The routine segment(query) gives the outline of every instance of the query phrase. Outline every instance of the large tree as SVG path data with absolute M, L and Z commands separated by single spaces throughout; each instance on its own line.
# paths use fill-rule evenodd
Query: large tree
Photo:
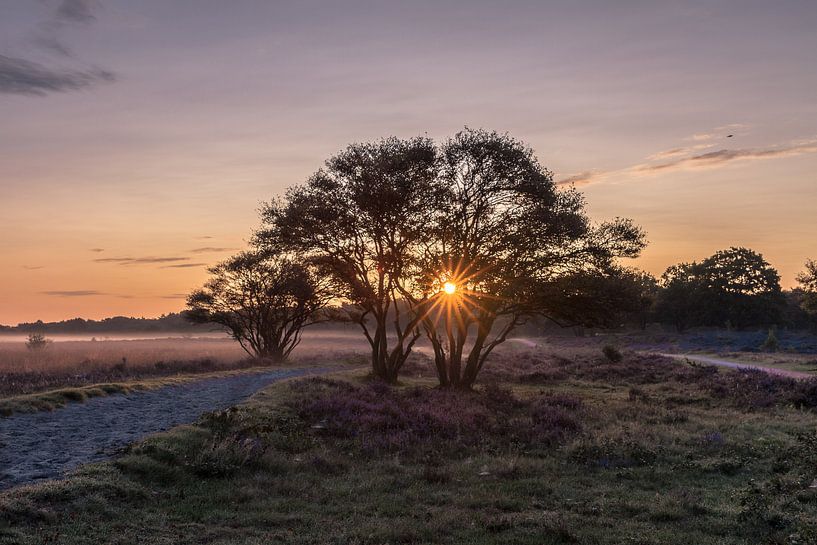
M 405 287 L 406 279 L 413 277 L 421 247 L 427 243 L 438 209 L 439 191 L 436 182 L 437 152 L 432 141 L 420 137 L 407 140 L 389 138 L 373 143 L 352 145 L 332 158 L 303 185 L 289 189 L 285 200 L 271 202 L 261 211 L 264 225 L 255 238 L 263 246 L 281 251 L 296 251 L 332 281 L 338 298 L 353 303 L 349 318 L 358 323 L 371 347 L 372 373 L 386 381 L 394 382 L 412 347 L 421 334 L 418 328 L 418 310 L 401 297 L 398 286 Z
M 303 327 L 322 321 L 321 312 L 333 297 L 325 282 L 306 266 L 291 259 L 256 250 L 240 253 L 209 269 L 212 276 L 201 289 L 194 291 L 188 298 L 188 318 L 199 323 L 215 323 L 225 328 L 250 356 L 280 361 L 285 360 L 300 341 Z
M 529 147 L 509 136 L 487 131 L 465 129 L 441 145 L 437 183 L 440 196 L 433 203 L 438 210 L 428 228 L 431 235 L 423 249 L 420 276 L 416 284 L 423 287 L 419 298 L 414 290 L 402 284 L 407 277 L 398 278 L 404 297 L 423 310 L 422 324 L 434 351 L 434 360 L 441 385 L 470 389 L 494 348 L 506 340 L 513 330 L 535 314 L 555 318 L 579 312 L 574 305 L 565 305 L 565 298 L 551 299 L 555 288 L 578 290 L 582 287 L 565 285 L 565 279 L 610 274 L 619 257 L 636 257 L 644 245 L 644 234 L 629 220 L 618 220 L 594 225 L 586 215 L 583 197 L 572 188 L 558 190 L 550 172 L 540 164 Z

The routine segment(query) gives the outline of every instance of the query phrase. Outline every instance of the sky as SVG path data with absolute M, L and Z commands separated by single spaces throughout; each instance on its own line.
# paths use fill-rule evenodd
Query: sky
M 120 315 L 154 316 L 183 309 L 185 294 L 207 280 L 206 268 L 243 247 L 258 222 L 258 206 L 305 179 L 345 145 L 389 136 L 446 138 L 465 126 L 506 132 L 530 145 L 560 184 L 574 183 L 585 193 L 592 218 L 630 217 L 646 229 L 650 245 L 634 264 L 658 275 L 672 263 L 701 259 L 730 246 L 747 246 L 760 252 L 780 271 L 783 287 L 792 287 L 806 259 L 817 257 L 817 3 L 812 0 L 626 1 L 428 1 L 120 0 L 2 0 L 0 14 L 0 324 Z

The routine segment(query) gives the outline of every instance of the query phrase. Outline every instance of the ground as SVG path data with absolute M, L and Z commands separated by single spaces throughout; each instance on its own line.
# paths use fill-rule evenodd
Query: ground
M 485 370 L 475 393 L 446 393 L 433 389 L 434 381 L 422 356 L 414 357 L 399 388 L 372 383 L 361 371 L 271 385 L 239 408 L 206 415 L 194 426 L 183 426 L 138 443 L 116 460 L 84 467 L 65 480 L 11 490 L 0 496 L 0 543 L 458 543 L 751 544 L 764 543 L 808 544 L 817 542 L 817 414 L 817 388 L 811 383 L 747 372 L 697 366 L 625 351 L 623 362 L 611 363 L 595 348 L 528 347 L 519 343 L 505 346 Z

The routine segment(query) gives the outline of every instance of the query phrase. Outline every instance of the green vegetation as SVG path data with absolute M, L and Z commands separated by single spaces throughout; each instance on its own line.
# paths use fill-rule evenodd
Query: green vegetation
M 787 395 L 792 383 L 751 372 L 737 373 L 630 354 L 614 364 L 596 350 L 543 354 L 521 349 L 508 352 L 482 375 L 502 385 L 477 388 L 474 393 L 448 392 L 430 388 L 437 380 L 430 366 L 410 362 L 407 374 L 420 377 L 389 389 L 349 371 L 333 380 L 311 379 L 273 385 L 239 408 L 207 415 L 196 425 L 180 427 L 137 444 L 115 461 L 87 466 L 65 480 L 5 492 L 0 498 L 0 543 L 328 543 L 583 543 L 806 544 L 817 540 L 817 488 L 811 488 L 817 465 L 817 440 L 813 385 L 802 386 L 799 398 Z
M 105 396 L 115 394 L 126 394 L 133 391 L 150 390 L 170 385 L 179 384 L 193 380 L 202 380 L 207 378 L 234 375 L 239 373 L 256 372 L 270 369 L 266 367 L 249 367 L 239 370 L 200 373 L 142 380 L 130 380 L 121 382 L 101 383 L 85 386 L 61 388 L 28 394 L 0 398 L 0 417 L 6 417 L 16 413 L 27 413 L 41 411 L 50 411 L 61 407 L 70 402 L 82 402 L 89 398 Z

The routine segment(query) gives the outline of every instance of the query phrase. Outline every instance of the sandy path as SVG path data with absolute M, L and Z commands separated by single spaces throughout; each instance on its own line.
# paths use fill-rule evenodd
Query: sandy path
M 701 363 L 738 369 L 753 369 L 763 371 L 772 374 L 791 378 L 802 379 L 813 378 L 815 375 L 803 372 L 760 366 L 753 364 L 737 362 L 704 356 L 693 354 L 682 354 L 660 353 L 659 355 L 676 359 L 686 359 Z
M 83 403 L 73 403 L 55 411 L 16 415 L 0 420 L 0 489 L 41 480 L 58 477 L 82 464 L 107 458 L 123 447 L 149 434 L 165 430 L 180 424 L 193 422 L 204 412 L 224 409 L 242 401 L 270 383 L 287 378 L 325 371 L 321 369 L 300 368 L 272 370 L 255 373 L 205 379 L 133 394 L 92 398 Z

